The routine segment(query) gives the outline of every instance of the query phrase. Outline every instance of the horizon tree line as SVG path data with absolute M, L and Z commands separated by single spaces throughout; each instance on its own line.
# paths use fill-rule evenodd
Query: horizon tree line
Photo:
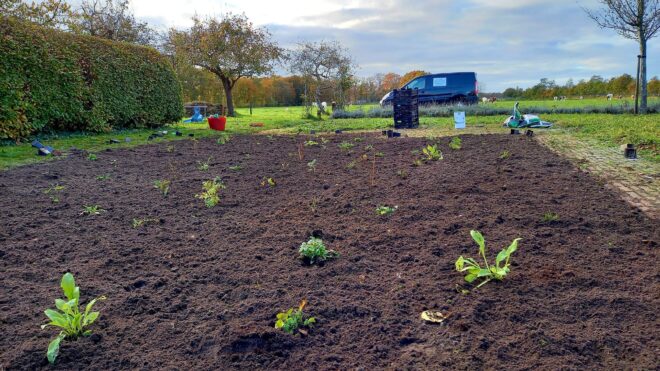
M 246 16 L 229 13 L 216 17 L 193 17 L 193 26 L 184 30 L 170 29 L 166 32 L 157 32 L 145 22 L 138 21 L 129 9 L 129 0 L 83 0 L 75 9 L 64 0 L 27 1 L 23 0 L 0 0 L 0 13 L 61 30 L 154 47 L 169 56 L 182 85 L 185 100 L 224 101 L 231 116 L 235 114 L 234 106 L 304 105 L 308 115 L 313 104 L 323 113 L 322 101 L 335 101 L 339 107 L 352 103 L 376 102 L 386 93 L 428 72 L 417 70 L 410 71 L 402 76 L 392 72 L 361 78 L 355 76 L 356 66 L 347 50 L 336 41 L 301 42 L 294 50 L 286 50 L 278 45 L 265 27 L 256 27 Z M 660 26 L 659 0 L 602 0 L 603 9 L 585 11 L 600 27 L 613 29 L 623 36 L 640 42 L 640 55 L 645 55 L 647 41 L 655 36 Z M 545 77 L 537 84 L 525 89 L 511 87 L 504 90 L 500 95 L 507 98 L 547 99 L 556 96 L 593 96 L 611 94 L 626 96 L 636 91 L 635 79 L 627 73 L 607 80 L 598 75 L 574 84 L 572 79 L 562 86 Z M 658 77 L 646 81 L 646 59 L 641 57 L 639 66 L 641 112 L 646 111 L 646 95 L 658 95 Z M 274 76 L 276 66 L 281 66 L 291 72 L 292 76 Z

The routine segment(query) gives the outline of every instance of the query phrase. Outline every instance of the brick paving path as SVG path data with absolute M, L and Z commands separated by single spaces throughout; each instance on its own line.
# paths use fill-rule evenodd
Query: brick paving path
M 660 219 L 660 166 L 644 159 L 632 160 L 625 159 L 623 155 L 623 149 L 616 147 L 606 147 L 584 140 L 577 139 L 569 134 L 561 132 L 549 132 L 535 136 L 538 141 L 557 153 L 567 158 L 582 170 L 588 172 L 605 181 L 605 187 L 616 189 L 623 199 L 632 205 L 638 207 L 650 217 L 656 219 Z

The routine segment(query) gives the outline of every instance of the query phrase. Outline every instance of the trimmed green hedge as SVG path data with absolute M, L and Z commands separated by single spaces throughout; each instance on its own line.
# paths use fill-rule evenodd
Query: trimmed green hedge
M 183 114 L 181 86 L 169 61 L 154 49 L 126 43 L 115 42 L 95 37 L 81 36 L 50 29 L 0 16 L 0 138 L 20 139 L 41 131 L 86 131 L 101 132 L 116 128 L 149 128 L 180 120 Z

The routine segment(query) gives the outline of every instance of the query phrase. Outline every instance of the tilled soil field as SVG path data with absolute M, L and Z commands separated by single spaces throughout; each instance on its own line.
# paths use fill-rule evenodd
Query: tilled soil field
M 337 134 L 321 138 L 308 136 L 236 136 L 223 146 L 212 139 L 179 141 L 98 153 L 94 162 L 83 152 L 59 161 L 23 167 L 0 173 L 0 330 L 0 369 L 243 369 L 553 369 L 655 369 L 660 363 L 658 243 L 660 239 L 659 223 L 631 207 L 598 182 L 527 137 L 503 135 L 464 136 L 461 150 L 448 148 L 449 137 L 438 140 L 445 159 L 412 166 L 418 152 L 431 139 Z M 62 296 L 58 281 L 66 271 L 74 273 L 83 303 L 102 294 L 108 299 L 96 305 L 102 314 L 92 327 L 94 336 L 64 342 L 55 366 L 49 366 L 45 357 L 46 347 L 57 331 L 38 327 L 47 320 L 42 310 L 54 307 L 54 299 Z M 508 278 L 473 289 L 453 267 L 458 255 L 478 257 L 477 245 L 470 239 L 469 230 L 479 229 L 486 238 L 491 259 L 517 236 L 522 238 Z M 308 335 L 290 335 L 274 328 L 275 314 L 297 304 L 307 298 L 306 312 L 318 319 Z M 320 266 L 304 265 L 298 257 L 298 247 L 315 234 L 341 256 Z M 202 182 L 220 176 L 226 184 L 218 206 L 210 209 L 193 196 L 202 191 Z M 420 311 L 438 310 L 450 316 L 442 324 L 431 324 L 420 320 Z M 106 211 L 96 216 L 80 215 L 84 205 L 98 205 Z M 152 183 L 159 178 L 172 181 L 166 198 Z M 391 216 L 376 216 L 378 205 L 399 206 Z M 558 221 L 542 221 L 544 213 L 557 213 Z M 43 193 L 56 183 L 66 188 L 58 192 Z M 132 219 L 149 219 L 134 229 Z M 320 145 L 302 146 L 303 141 L 313 139 Z M 199 163 L 209 161 L 209 170 L 199 170 Z M 275 187 L 263 179 L 273 178 Z

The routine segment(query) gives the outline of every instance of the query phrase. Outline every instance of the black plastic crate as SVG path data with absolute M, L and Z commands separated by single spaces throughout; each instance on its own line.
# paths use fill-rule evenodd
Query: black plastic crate
M 396 129 L 409 128 L 415 128 L 419 126 L 418 109 L 418 91 L 413 89 L 400 89 L 398 90 L 394 90 L 392 103 L 393 105 L 393 113 L 394 125 Z

